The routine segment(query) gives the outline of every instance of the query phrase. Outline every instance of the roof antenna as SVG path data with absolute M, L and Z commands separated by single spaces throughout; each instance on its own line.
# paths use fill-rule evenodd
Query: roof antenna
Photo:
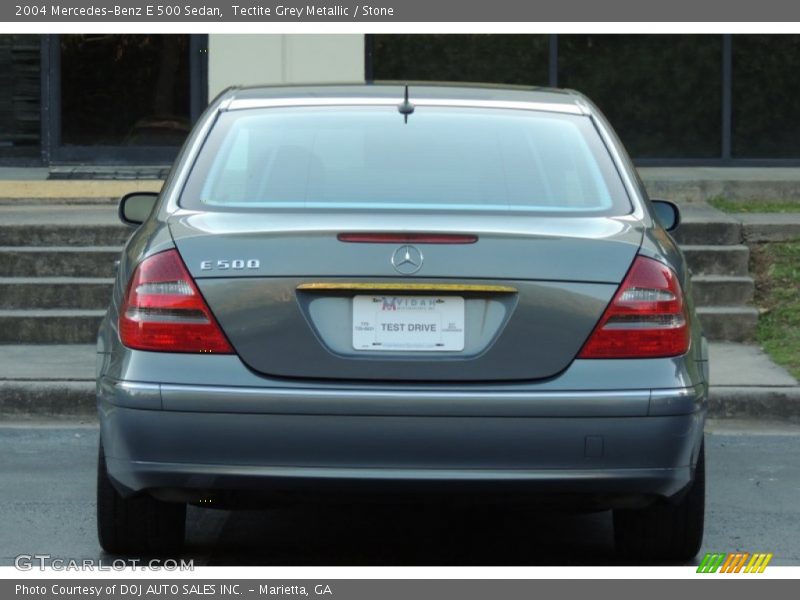
M 398 106 L 398 111 L 404 115 L 404 121 L 407 125 L 408 120 L 408 116 L 414 112 L 415 106 L 409 102 L 409 88 L 407 84 L 405 85 L 404 102 Z

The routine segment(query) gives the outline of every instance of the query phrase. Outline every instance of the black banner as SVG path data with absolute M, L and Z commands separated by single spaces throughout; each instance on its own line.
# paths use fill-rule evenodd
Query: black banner
M 800 3 L 783 0 L 762 0 L 756 3 L 739 0 L 673 0 L 666 2 L 659 0 L 537 0 L 525 0 L 367 0 L 310 0 L 171 0 L 164 2 L 153 0 L 14 0 L 0 4 L 0 16 L 3 21 L 52 23 L 63 22 L 247 22 L 255 23 L 276 22 L 542 22 L 775 22 L 800 21 Z
M 646 597 L 650 600 L 673 600 L 677 597 L 688 598 L 713 595 L 732 600 L 751 598 L 757 594 L 763 597 L 791 597 L 797 581 L 697 575 L 697 579 L 637 580 L 467 580 L 414 579 L 396 580 L 356 580 L 352 579 L 288 580 L 101 580 L 5 580 L 0 583 L 0 597 L 9 600 L 86 600 L 93 598 L 104 600 L 131 600 L 141 598 L 151 600 L 282 600 L 296 598 L 312 598 L 338 600 L 445 600 L 452 597 L 461 600 L 485 600 L 489 598 L 602 598 L 613 593 L 617 597 L 627 598 Z

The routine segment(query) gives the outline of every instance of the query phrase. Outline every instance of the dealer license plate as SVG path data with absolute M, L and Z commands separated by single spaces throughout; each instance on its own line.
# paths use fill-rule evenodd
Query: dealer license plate
M 353 298 L 353 347 L 357 350 L 386 351 L 462 351 L 464 347 L 465 306 L 463 297 L 447 296 L 441 297 L 425 296 L 360 295 Z

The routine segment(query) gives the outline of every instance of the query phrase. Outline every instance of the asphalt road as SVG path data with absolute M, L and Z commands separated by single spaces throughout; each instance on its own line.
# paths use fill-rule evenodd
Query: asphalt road
M 299 507 L 257 511 L 233 511 L 190 509 L 186 558 L 193 558 L 196 565 L 592 565 L 617 564 L 613 549 L 610 512 L 578 515 L 520 509 L 413 505 L 409 506 L 379 506 Z M 114 558 L 102 553 L 95 538 L 94 492 L 97 434 L 96 427 L 67 424 L 5 424 L 0 427 L 0 565 L 11 565 L 18 554 L 47 554 L 61 559 Z M 707 441 L 708 487 L 706 536 L 702 552 L 773 552 L 773 565 L 800 565 L 800 426 L 733 422 L 709 423 Z

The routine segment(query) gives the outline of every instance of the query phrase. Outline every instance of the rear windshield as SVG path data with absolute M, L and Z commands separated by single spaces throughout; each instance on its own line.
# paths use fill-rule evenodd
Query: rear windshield
M 517 110 L 417 107 L 406 123 L 395 107 L 366 107 L 278 108 L 223 112 L 211 132 L 192 170 L 180 205 L 201 210 L 348 209 L 393 209 L 471 211 L 536 211 L 571 214 L 628 214 L 631 205 L 608 153 L 589 117 Z

